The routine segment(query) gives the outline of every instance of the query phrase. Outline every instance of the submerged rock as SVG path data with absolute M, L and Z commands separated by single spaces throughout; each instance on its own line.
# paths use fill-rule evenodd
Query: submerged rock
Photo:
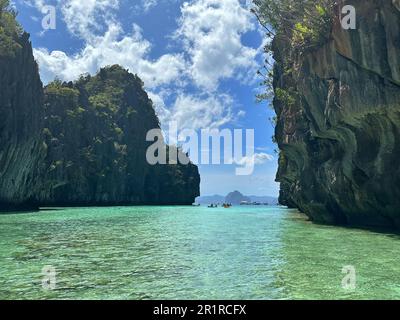
M 291 68 L 283 62 L 288 60 L 288 41 L 278 34 L 274 39 L 273 49 L 276 62 L 274 76 L 274 90 L 282 96 L 274 98 L 274 106 L 277 116 L 276 139 L 280 149 L 279 171 L 276 178 L 281 184 L 280 203 L 291 207 L 298 208 L 316 222 L 362 226 L 380 226 L 400 228 L 400 17 L 400 12 L 396 1 L 370 0 L 352 2 L 357 11 L 357 30 L 344 30 L 341 26 L 338 16 L 332 17 L 332 27 L 326 41 L 307 51 L 289 56 Z M 292 89 L 294 100 L 283 99 L 282 93 Z

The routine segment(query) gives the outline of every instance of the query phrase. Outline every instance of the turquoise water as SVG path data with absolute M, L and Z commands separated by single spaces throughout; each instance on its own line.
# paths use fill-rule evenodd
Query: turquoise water
M 230 209 L 214 209 L 191 207 L 124 207 L 120 208 L 80 208 L 43 211 L 36 213 L 0 215 L 0 299 L 320 299 L 400 299 L 400 236 L 310 224 L 297 212 L 281 208 L 259 207 L 238 207 Z M 356 273 L 356 286 L 354 290 L 342 289 L 342 268 L 349 265 L 354 266 Z M 55 290 L 44 290 L 42 286 L 42 270 L 44 266 L 51 266 L 56 269 Z

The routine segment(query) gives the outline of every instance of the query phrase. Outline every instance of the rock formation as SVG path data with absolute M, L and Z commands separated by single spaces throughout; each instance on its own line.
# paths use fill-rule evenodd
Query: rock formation
M 400 119 L 400 11 L 396 1 L 382 0 L 355 0 L 351 1 L 338 1 L 330 14 L 331 26 L 323 36 L 324 40 L 315 45 L 297 52 L 293 51 L 293 37 L 288 37 L 281 31 L 277 33 L 272 47 L 276 64 L 274 70 L 274 105 L 277 115 L 276 138 L 280 150 L 279 171 L 276 178 L 281 184 L 280 203 L 298 208 L 316 222 L 361 226 L 379 226 L 400 228 Z M 355 30 L 346 30 L 341 26 L 339 13 L 345 4 L 351 4 L 356 8 L 357 26 Z M 294 28 L 302 32 L 301 37 L 311 29 L 297 24 Z
M 243 202 L 251 203 L 251 199 L 250 198 L 245 196 L 241 193 L 239 191 L 235 191 L 228 194 L 225 199 L 225 203 L 236 205 L 238 205 L 242 203 Z
M 30 209 L 36 206 L 34 199 L 35 191 L 38 185 L 38 175 L 39 162 L 43 155 L 42 143 L 40 137 L 43 119 L 43 91 L 36 62 L 34 60 L 28 34 L 23 32 L 15 20 L 13 12 L 8 11 L 0 7 L 0 210 L 11 210 L 16 208 L 25 209 Z
M 151 142 L 146 141 L 146 133 L 152 129 L 159 129 L 160 125 L 151 101 L 144 90 L 142 80 L 118 66 L 104 68 L 95 76 L 83 76 L 75 82 L 63 83 L 57 80 L 43 88 L 39 75 L 37 64 L 34 60 L 28 34 L 23 32 L 15 20 L 15 14 L 9 9 L 7 1 L 0 1 L 0 211 L 38 208 L 38 206 L 71 206 L 164 204 L 183 205 L 192 204 L 199 193 L 200 179 L 197 166 L 191 164 L 149 165 L 146 160 L 146 151 Z M 174 148 L 166 145 L 165 149 Z
M 192 204 L 199 193 L 199 176 L 197 167 L 192 164 L 184 165 L 149 165 L 146 159 L 146 151 L 152 143 L 145 140 L 148 131 L 159 128 L 159 123 L 151 101 L 144 90 L 142 80 L 117 65 L 104 68 L 95 76 L 82 76 L 78 81 L 69 83 L 54 82 L 45 87 L 45 123 L 44 134 L 47 148 L 46 167 L 46 182 L 43 186 L 39 202 L 45 205 L 107 205 L 130 204 Z

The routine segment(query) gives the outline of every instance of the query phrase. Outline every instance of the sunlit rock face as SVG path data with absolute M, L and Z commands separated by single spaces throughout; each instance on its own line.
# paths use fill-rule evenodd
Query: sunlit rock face
M 153 129 L 159 129 L 159 121 L 156 115 L 151 101 L 144 90 L 142 80 L 117 65 L 104 68 L 95 76 L 84 76 L 75 82 L 66 83 L 56 82 L 49 84 L 45 89 L 45 116 L 44 135 L 48 153 L 45 160 L 46 184 L 42 185 L 39 195 L 39 202 L 44 205 L 63 205 L 67 206 L 96 205 L 165 204 L 192 204 L 199 193 L 199 184 L 200 180 L 197 167 L 192 164 L 186 165 L 150 165 L 146 158 L 146 151 L 153 142 L 146 141 L 146 134 Z
M 75 82 L 65 83 L 57 81 L 43 88 L 36 63 L 33 56 L 29 37 L 15 21 L 15 14 L 5 10 L 0 12 L 0 211 L 34 210 L 41 206 L 87 206 L 152 204 L 157 205 L 191 205 L 199 194 L 200 177 L 197 166 L 190 164 L 150 165 L 146 158 L 146 151 L 152 142 L 145 141 L 149 130 L 161 128 L 153 106 L 143 88 L 143 84 L 139 77 L 118 66 L 105 67 L 95 76 L 83 76 Z M 165 150 L 173 148 L 161 143 Z
M 275 98 L 274 105 L 277 115 L 276 139 L 281 151 L 277 179 L 281 184 L 280 202 L 291 207 L 299 208 L 316 222 L 363 226 L 380 226 L 400 228 L 400 21 L 400 13 L 397 1 L 371 0 L 367 1 L 352 1 L 357 13 L 357 30 L 344 30 L 337 18 L 332 28 L 330 40 L 316 49 L 292 61 L 299 71 L 295 86 L 298 96 L 295 104 L 288 106 Z M 275 89 L 293 86 L 294 76 L 283 71 L 281 63 L 287 43 L 275 39 L 274 50 L 276 63 L 274 85 Z
M 63 205 L 67 206 L 153 204 L 192 204 L 199 193 L 200 178 L 197 167 L 192 164 L 184 165 L 150 165 L 146 158 L 146 153 L 152 142 L 146 141 L 146 135 L 150 130 L 159 129 L 159 122 L 151 101 L 144 90 L 142 80 L 118 65 L 102 68 L 96 76 L 84 76 L 75 82 L 63 83 L 57 81 L 48 85 L 45 89 L 45 119 L 44 132 L 47 155 L 45 161 L 46 183 L 42 185 L 38 201 L 44 205 Z M 165 149 L 170 148 L 164 144 Z
M 34 60 L 28 34 L 14 31 L 13 19 L 8 16 L 9 21 L 6 27 L 0 30 L 0 163 L 0 210 L 32 209 L 37 207 L 34 197 L 39 181 L 39 162 L 43 155 L 42 141 L 40 136 L 43 119 L 42 109 L 43 101 L 43 91 L 36 62 Z M 0 19 L 1 25 L 5 18 L 5 12 Z

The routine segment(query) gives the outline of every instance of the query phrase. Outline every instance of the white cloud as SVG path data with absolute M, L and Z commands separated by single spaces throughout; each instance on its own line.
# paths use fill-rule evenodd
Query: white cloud
M 31 6 L 37 8 L 37 10 L 41 11 L 46 5 L 46 4 L 44 0 L 23 0 L 23 3 L 29 6 Z
M 170 94 L 169 90 L 161 89 L 163 90 L 159 90 L 156 92 L 147 90 L 149 98 L 153 101 L 153 105 L 154 105 L 156 112 L 157 115 L 160 120 L 161 124 L 163 124 L 169 120 L 172 119 L 171 110 L 168 109 L 166 105 L 165 101 L 171 93 Z
M 250 167 L 254 165 L 260 165 L 265 163 L 269 161 L 273 161 L 274 159 L 275 158 L 271 155 L 266 153 L 256 153 L 253 155 L 244 157 L 238 161 L 236 159 L 235 163 L 240 166 Z
M 67 29 L 72 34 L 80 38 L 87 40 L 94 36 L 94 35 L 105 31 L 104 26 L 113 22 L 114 20 L 114 14 L 119 7 L 120 3 L 120 0 L 41 0 L 20 0 L 25 4 L 36 8 L 42 14 L 46 12 L 45 8 L 49 5 L 57 7 L 56 15 L 57 14 L 61 13 Z
M 247 113 L 243 110 L 240 110 L 238 113 L 238 117 L 244 117 L 246 114 Z
M 134 4 L 132 7 L 135 12 L 136 15 L 141 15 L 149 13 L 151 10 L 152 9 L 158 5 L 161 0 L 139 0 L 138 3 Z M 171 0 L 170 0 L 168 1 L 173 1 Z
M 153 88 L 163 84 L 167 84 L 177 79 L 180 75 L 185 67 L 185 63 L 182 55 L 173 55 L 167 54 L 154 61 L 147 59 L 151 46 L 149 42 L 142 37 L 140 28 L 136 25 L 133 26 L 132 34 L 123 36 L 123 31 L 119 24 L 110 24 L 107 32 L 102 36 L 92 37 L 86 44 L 82 51 L 73 56 L 69 56 L 63 52 L 59 51 L 49 52 L 44 48 L 34 49 L 34 54 L 39 64 L 44 83 L 50 81 L 56 76 L 64 80 L 72 80 L 77 79 L 80 74 L 87 72 L 92 74 L 98 71 L 100 68 L 108 65 L 119 64 L 130 70 L 131 72 L 139 74 L 147 87 Z
M 212 94 L 190 94 L 181 90 L 171 98 L 172 93 L 170 89 L 163 89 L 157 92 L 149 91 L 147 92 L 154 105 L 158 116 L 162 125 L 163 130 L 168 131 L 169 127 L 171 123 L 177 123 L 179 131 L 187 129 L 193 130 L 206 129 L 217 129 L 224 125 L 235 121 L 244 115 L 244 112 L 236 113 L 234 110 L 236 103 L 234 98 L 228 94 L 224 93 Z M 167 107 L 165 102 L 167 99 L 171 101 L 171 107 Z
M 172 121 L 176 121 L 180 129 L 195 129 L 195 130 L 203 128 L 217 128 L 233 120 L 232 109 L 234 102 L 231 96 L 225 94 L 201 96 L 196 96 L 184 94 L 179 94 L 171 110 L 170 119 Z
M 179 52 L 161 55 L 156 59 L 150 59 L 152 44 L 142 36 L 142 31 L 138 25 L 134 24 L 131 32 L 126 33 L 118 21 L 116 13 L 121 9 L 121 0 L 53 0 L 58 6 L 69 32 L 83 40 L 84 46 L 72 56 L 61 51 L 49 51 L 45 48 L 34 48 L 34 54 L 39 64 L 42 80 L 46 83 L 57 77 L 65 81 L 75 80 L 83 73 L 95 74 L 102 66 L 119 64 L 140 76 L 144 82 L 162 123 L 170 121 L 178 121 L 180 127 L 195 129 L 220 126 L 244 115 L 243 111 L 233 117 L 234 99 L 229 94 L 217 92 L 220 81 L 229 78 L 242 79 L 247 72 L 253 72 L 256 65 L 255 60 L 259 50 L 242 45 L 241 36 L 255 27 L 254 18 L 244 5 L 238 0 L 194 0 L 182 6 L 178 29 L 175 34 L 175 39 L 179 37 L 183 42 L 183 47 Z M 140 0 L 142 10 L 149 10 L 162 0 Z M 44 4 L 44 0 L 31 0 L 30 3 L 40 9 Z M 169 102 L 170 108 L 166 105 L 165 100 Z M 189 88 L 188 84 L 195 85 Z
M 158 1 L 156 0 L 142 0 L 142 6 L 144 10 L 144 12 L 148 12 L 151 9 L 157 5 Z
M 87 40 L 91 39 L 96 31 L 101 31 L 103 26 L 102 22 L 109 23 L 113 21 L 113 11 L 119 8 L 119 0 L 72 0 L 62 1 L 58 0 L 61 4 L 61 9 L 64 19 L 64 21 L 69 31 L 73 34 Z
M 242 44 L 241 37 L 245 33 L 254 29 L 254 18 L 250 12 L 240 4 L 240 0 L 197 0 L 190 3 L 184 3 L 181 9 L 182 15 L 179 21 L 180 26 L 176 33 L 176 38 L 180 38 L 183 42 L 185 50 L 189 53 L 191 62 L 189 73 L 197 85 L 208 90 L 216 90 L 220 80 L 233 77 L 238 78 L 244 75 L 239 73 L 248 72 L 254 65 L 254 60 L 257 54 L 257 50 Z

